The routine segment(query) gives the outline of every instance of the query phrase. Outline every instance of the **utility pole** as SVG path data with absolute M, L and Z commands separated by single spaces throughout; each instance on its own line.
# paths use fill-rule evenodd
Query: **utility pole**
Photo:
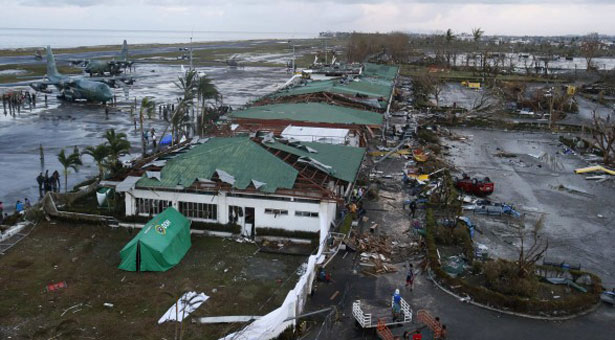
M 192 47 L 193 37 L 191 32 L 190 43 L 190 70 L 194 69 L 193 68 L 193 45 Z
M 39 145 L 40 160 L 41 168 L 41 172 L 45 171 L 44 170 L 44 150 L 42 144 Z

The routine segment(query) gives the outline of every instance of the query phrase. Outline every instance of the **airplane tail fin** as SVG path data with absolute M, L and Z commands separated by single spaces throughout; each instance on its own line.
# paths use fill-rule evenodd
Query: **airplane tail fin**
M 53 77 L 58 76 L 60 75 L 57 69 L 55 59 L 52 51 L 50 47 L 51 46 L 47 46 L 47 76 L 49 77 Z
M 128 59 L 128 50 L 127 41 L 125 40 L 124 39 L 122 48 L 121 50 L 120 59 L 123 61 L 127 61 Z

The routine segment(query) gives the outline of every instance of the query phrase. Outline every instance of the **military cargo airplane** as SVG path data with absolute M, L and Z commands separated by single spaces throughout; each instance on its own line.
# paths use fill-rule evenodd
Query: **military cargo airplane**
M 132 66 L 135 62 L 128 59 L 128 50 L 127 41 L 124 39 L 123 44 L 118 60 L 114 59 L 109 61 L 101 60 L 70 60 L 71 64 L 84 67 L 84 71 L 91 76 L 97 75 L 102 76 L 108 74 L 112 76 L 121 74 L 123 70 Z
M 55 59 L 51 48 L 47 45 L 47 73 L 43 80 L 31 83 L 29 84 L 34 90 L 46 93 L 50 93 L 49 85 L 55 86 L 61 94 L 57 98 L 73 101 L 83 100 L 93 102 L 100 102 L 105 104 L 113 99 L 113 93 L 110 87 L 104 82 L 110 80 L 104 78 L 98 81 L 80 76 L 68 76 L 59 73 L 57 69 Z

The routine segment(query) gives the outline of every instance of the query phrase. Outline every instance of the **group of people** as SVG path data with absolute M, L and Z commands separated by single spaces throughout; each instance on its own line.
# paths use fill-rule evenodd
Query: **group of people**
M 144 131 L 143 133 L 143 137 L 145 140 L 146 144 L 149 144 L 149 139 L 151 135 L 151 137 L 153 150 L 155 151 L 157 144 L 157 138 L 155 129 L 153 127 L 148 131 Z
M 170 117 L 175 110 L 175 105 L 173 104 L 162 104 L 158 106 L 159 118 L 161 119 L 165 119 L 163 120 L 168 121 Z
M 61 181 L 59 172 L 57 170 L 53 172 L 51 176 L 49 176 L 49 170 L 46 170 L 44 176 L 42 172 L 37 176 L 36 180 L 38 184 L 39 193 L 40 197 L 41 197 L 48 192 L 56 192 L 60 191 L 61 187 Z
M 18 90 L 20 91 L 13 91 L 2 94 L 1 99 L 2 100 L 3 112 L 5 116 L 9 114 L 13 116 L 21 113 L 21 108 L 27 104 L 31 108 L 36 106 L 36 99 L 37 101 L 36 93 L 31 93 L 28 91 Z M 47 103 L 47 95 L 45 95 L 45 103 Z

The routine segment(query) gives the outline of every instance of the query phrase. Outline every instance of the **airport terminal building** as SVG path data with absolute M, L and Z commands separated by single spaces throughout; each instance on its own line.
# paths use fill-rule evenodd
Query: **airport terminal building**
M 240 137 L 215 137 L 193 143 L 155 160 L 141 167 L 139 176 L 129 176 L 116 186 L 116 191 L 125 193 L 126 215 L 154 216 L 171 205 L 185 216 L 195 221 L 225 224 L 230 223 L 240 225 L 243 236 L 252 237 L 258 235 L 260 229 L 275 229 L 326 234 L 337 213 L 337 208 L 351 192 L 366 149 L 341 145 L 290 141 L 281 139 Z

